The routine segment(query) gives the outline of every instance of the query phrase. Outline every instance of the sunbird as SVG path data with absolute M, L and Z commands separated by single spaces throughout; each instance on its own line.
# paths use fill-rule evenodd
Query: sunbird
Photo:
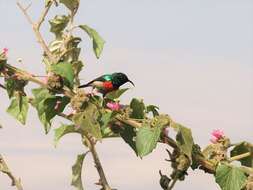
M 96 89 L 100 93 L 104 96 L 108 93 L 115 90 L 119 89 L 119 87 L 128 82 L 129 82 L 134 86 L 135 86 L 133 82 L 130 80 L 128 78 L 126 74 L 119 72 L 115 72 L 117 73 L 107 74 L 103 75 L 91 81 L 86 84 L 79 86 L 79 88 L 92 87 Z

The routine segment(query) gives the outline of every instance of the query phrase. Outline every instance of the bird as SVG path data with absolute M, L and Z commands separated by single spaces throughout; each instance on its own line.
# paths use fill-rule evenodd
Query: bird
M 133 82 L 130 80 L 128 78 L 126 74 L 119 72 L 114 72 L 116 73 L 109 74 L 105 74 L 85 84 L 78 87 L 79 88 L 93 87 L 94 88 L 100 93 L 103 94 L 103 97 L 108 93 L 113 91 L 119 89 L 119 87 L 128 82 L 129 82 L 134 86 L 135 86 Z

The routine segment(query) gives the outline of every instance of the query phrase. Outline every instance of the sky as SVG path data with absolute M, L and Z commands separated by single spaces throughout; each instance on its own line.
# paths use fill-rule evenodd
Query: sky
M 180 0 L 176 1 L 170 0 L 108 0 L 104 1 L 94 0 L 81 0 L 81 6 L 75 22 L 81 24 L 87 24 L 97 30 L 105 40 L 106 44 L 101 58 L 97 60 L 91 50 L 91 44 L 87 36 L 81 32 L 77 32 L 83 39 L 82 45 L 83 50 L 81 56 L 85 64 L 85 68 L 81 75 L 82 81 L 86 82 L 100 74 L 121 71 L 126 72 L 135 85 L 121 100 L 126 103 L 133 97 L 143 98 L 146 103 L 159 105 L 161 113 L 166 113 L 179 123 L 191 128 L 195 141 L 203 147 L 209 143 L 210 134 L 213 129 L 222 129 L 232 142 L 239 142 L 243 140 L 253 142 L 252 128 L 253 122 L 253 1 L 249 0 Z M 56 149 L 53 145 L 53 130 L 49 135 L 45 135 L 41 124 L 34 109 L 29 110 L 29 117 L 26 126 L 22 126 L 11 117 L 5 111 L 9 104 L 6 93 L 1 90 L 0 95 L 2 105 L 0 111 L 0 122 L 3 127 L 0 131 L 0 153 L 4 155 L 15 175 L 20 176 L 25 190 L 49 190 L 53 189 L 70 190 L 75 189 L 70 186 L 71 176 L 71 167 L 76 159 L 76 155 L 86 151 L 81 145 L 79 136 L 71 135 L 64 137 Z M 105 140 L 98 145 L 98 150 L 111 186 L 123 190 L 149 190 L 160 189 L 158 182 L 160 169 L 165 173 L 171 171 L 168 164 L 163 160 L 167 156 L 165 150 L 166 146 L 160 145 L 148 156 L 142 159 L 137 158 L 131 149 L 120 139 Z M 44 75 L 44 68 L 41 62 L 41 48 L 37 43 L 29 25 L 17 7 L 14 0 L 0 0 L 0 48 L 8 47 L 9 51 L 9 62 L 39 75 Z M 201 171 L 191 171 L 185 181 L 177 184 L 174 190 L 189 189 L 197 189 L 218 190 L 213 177 Z M 91 158 L 88 154 L 83 171 L 83 179 L 86 189 L 97 189 L 94 183 L 98 177 Z M 34 0 L 30 12 L 33 18 L 37 18 L 42 7 L 44 1 Z M 15 190 L 10 185 L 10 180 L 0 173 L 0 190 Z M 53 35 L 48 33 L 48 24 L 44 23 L 42 31 L 47 41 L 52 40 Z M 51 11 L 48 18 L 52 18 L 55 13 L 61 14 L 65 12 L 65 7 L 60 7 Z M 54 128 L 58 127 L 61 120 L 57 119 L 54 124 Z M 22 58 L 23 63 L 17 63 L 17 58 Z M 30 3 L 24 0 L 23 3 Z

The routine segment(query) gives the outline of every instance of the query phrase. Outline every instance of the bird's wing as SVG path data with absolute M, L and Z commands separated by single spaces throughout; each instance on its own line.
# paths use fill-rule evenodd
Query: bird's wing
M 83 85 L 79 86 L 79 88 L 85 88 L 83 87 L 93 86 L 93 83 L 96 82 L 100 82 L 111 81 L 112 80 L 112 76 L 110 74 L 106 74 L 101 76 L 97 78 L 96 78 L 93 80 Z

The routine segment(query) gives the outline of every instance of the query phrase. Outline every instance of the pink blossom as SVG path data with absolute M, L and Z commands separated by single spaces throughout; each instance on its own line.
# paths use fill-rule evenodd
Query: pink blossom
M 113 111 L 119 111 L 121 109 L 121 105 L 117 102 L 108 102 L 106 105 L 107 107 Z
M 7 56 L 8 50 L 8 48 L 4 48 L 3 50 L 3 54 L 6 56 Z
M 213 130 L 212 134 L 211 132 L 211 137 L 210 141 L 213 143 L 217 143 L 220 139 L 224 137 L 224 132 L 222 130 L 216 129 L 218 130 Z

